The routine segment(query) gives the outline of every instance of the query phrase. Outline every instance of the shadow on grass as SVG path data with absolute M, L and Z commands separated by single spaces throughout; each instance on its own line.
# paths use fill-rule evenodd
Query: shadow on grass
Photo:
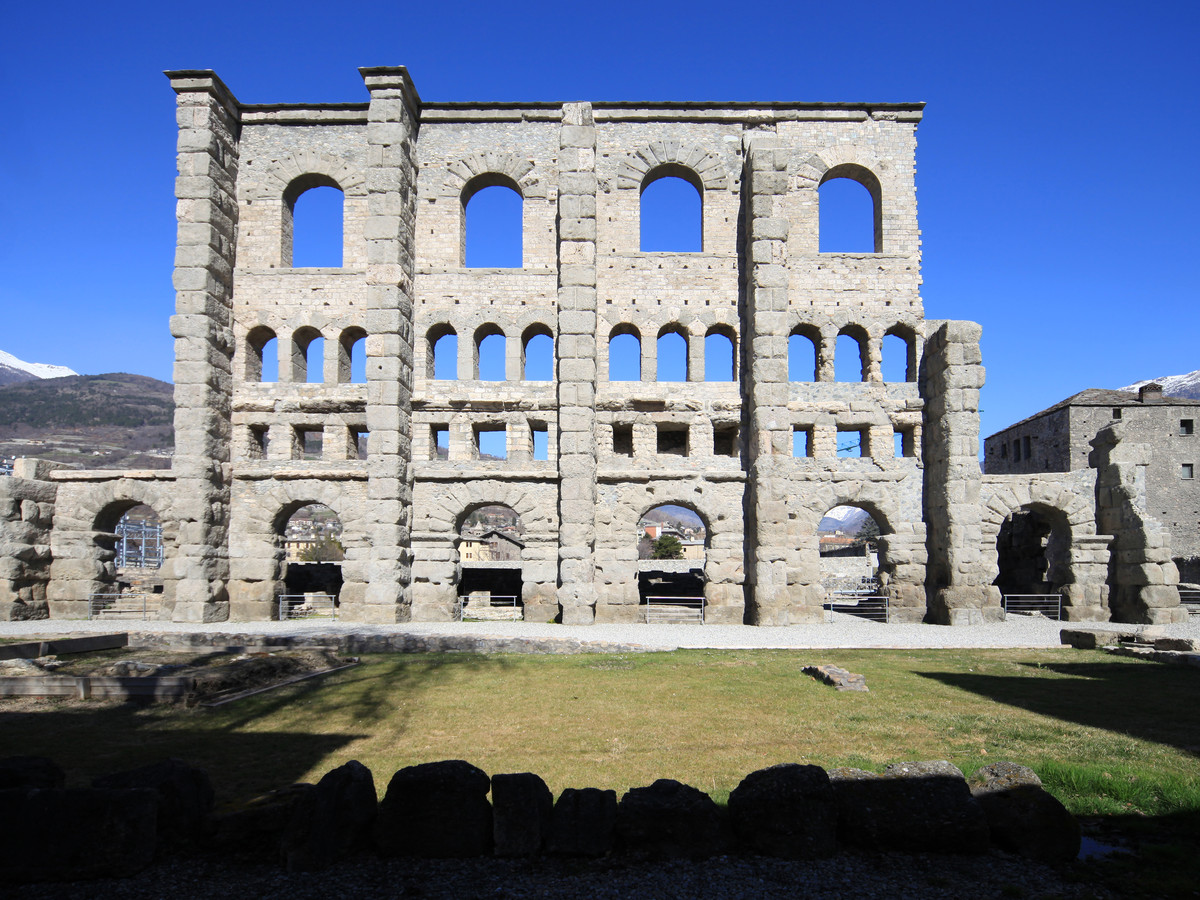
M 1178 813 L 1155 816 L 1110 816 L 1085 818 L 1082 823 L 1085 836 L 1119 851 L 1081 862 L 1083 880 L 1104 885 L 1115 897 L 1152 898 L 1196 896 L 1195 861 L 1200 854 L 1200 810 L 1186 810 Z
M 1021 663 L 1024 667 L 1052 672 L 1050 677 L 1006 676 L 966 672 L 915 672 L 920 676 L 1013 706 L 1046 716 L 1170 746 L 1200 757 L 1200 705 L 1194 702 L 1200 683 L 1200 674 L 1194 668 L 1136 661 L 1114 660 L 1110 662 L 1053 663 Z
M 67 771 L 69 783 L 82 786 L 97 776 L 175 757 L 208 770 L 220 800 L 244 798 L 296 782 L 355 741 L 370 736 L 374 727 L 387 720 L 390 729 L 404 731 L 413 704 L 419 704 L 423 693 L 465 672 L 505 668 L 510 664 L 502 658 L 470 654 L 432 654 L 417 656 L 368 656 L 358 667 L 326 677 L 311 679 L 211 709 L 165 704 L 42 701 L 16 711 L 15 704 L 0 700 L 0 756 L 37 755 L 52 758 Z M 375 773 L 377 778 L 388 778 L 392 773 Z

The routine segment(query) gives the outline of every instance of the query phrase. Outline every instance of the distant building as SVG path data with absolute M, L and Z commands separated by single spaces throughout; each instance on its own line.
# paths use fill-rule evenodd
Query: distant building
M 1200 439 L 1195 428 L 1200 419 L 1200 400 L 1163 396 L 1161 384 L 1149 383 L 1135 392 L 1094 389 L 1084 390 L 985 439 L 984 474 L 989 475 L 1035 474 L 1046 472 L 1066 472 L 1092 468 L 1090 443 L 1103 428 L 1120 421 L 1125 440 L 1150 447 L 1145 476 L 1146 511 L 1170 533 L 1172 554 L 1183 582 L 1200 583 L 1200 483 L 1195 479 L 1200 458 Z

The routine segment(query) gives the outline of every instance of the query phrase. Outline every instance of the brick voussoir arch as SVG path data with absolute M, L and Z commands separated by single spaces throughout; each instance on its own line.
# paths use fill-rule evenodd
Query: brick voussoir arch
M 1035 481 L 1029 484 L 1029 500 L 1016 496 L 1010 491 L 998 490 L 982 504 L 983 522 L 998 532 L 1007 518 L 1022 509 L 1033 507 L 1051 511 L 1062 517 L 1062 521 L 1069 526 L 1076 535 L 1095 535 L 1096 531 L 1094 511 L 1089 497 L 1073 493 L 1068 494 L 1068 502 L 1064 504 L 1061 485 L 1041 484 Z
M 808 186 L 816 189 L 831 171 L 840 169 L 855 168 L 864 170 L 881 183 L 888 169 L 884 162 L 853 144 L 828 147 L 818 151 L 804 154 L 794 165 L 794 174 L 800 187 Z
M 302 150 L 288 153 L 273 162 L 261 177 L 254 192 L 255 199 L 281 198 L 295 181 L 306 176 L 321 176 L 335 183 L 346 196 L 367 196 L 365 175 L 362 169 L 350 161 L 314 150 Z
M 706 191 L 728 189 L 729 177 L 726 167 L 719 157 L 699 146 L 668 140 L 654 142 L 633 152 L 623 160 L 618 170 L 617 181 L 618 188 L 641 188 L 647 175 L 654 170 L 664 166 L 677 166 L 693 171 Z
M 444 183 L 448 193 L 460 196 L 471 182 L 484 176 L 496 176 L 495 183 L 510 181 L 515 184 L 523 197 L 530 197 L 540 182 L 534 160 L 516 154 L 494 151 L 475 153 L 447 164 L 448 175 Z M 480 187 L 491 186 L 481 182 Z

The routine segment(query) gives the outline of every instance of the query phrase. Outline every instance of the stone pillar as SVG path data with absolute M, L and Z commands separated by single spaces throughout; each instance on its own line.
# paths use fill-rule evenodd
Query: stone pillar
M 749 369 L 746 376 L 749 416 L 748 516 L 746 523 L 746 575 L 750 588 L 746 617 L 751 624 L 764 625 L 808 624 L 824 622 L 819 566 L 806 564 L 816 555 L 804 552 L 803 544 L 815 544 L 815 536 L 805 540 L 787 511 L 790 475 L 793 470 L 791 416 L 788 409 L 788 249 L 789 223 L 784 209 L 790 152 L 784 143 L 773 137 L 758 137 L 748 148 L 744 184 L 746 212 L 746 308 Z
M 962 625 L 1003 620 L 998 590 L 993 589 L 981 563 L 982 515 L 979 452 L 979 391 L 985 381 L 979 344 L 981 327 L 973 322 L 948 321 L 931 328 L 926 344 L 919 390 L 926 404 L 923 434 L 924 500 L 928 555 L 927 584 L 930 620 L 937 624 Z
M 174 275 L 176 311 L 170 322 L 175 344 L 175 453 L 172 467 L 177 481 L 178 545 L 174 563 L 164 567 L 163 578 L 175 581 L 172 619 L 183 622 L 222 621 L 228 619 L 228 552 L 233 334 L 232 301 L 238 214 L 236 195 L 240 109 L 235 98 L 215 74 L 206 70 L 166 72 L 177 95 L 177 244 Z
M 1122 423 L 1114 423 L 1100 431 L 1090 443 L 1093 449 L 1088 464 L 1097 471 L 1097 530 L 1111 536 L 1109 570 L 1109 604 L 1113 621 L 1141 624 L 1183 623 L 1188 620 L 1188 611 L 1179 604 L 1178 573 L 1170 550 L 1170 533 L 1146 511 L 1146 469 L 1152 455 L 1148 445 L 1123 441 L 1124 427 Z
M 367 249 L 366 283 L 367 287 L 367 427 L 376 451 L 368 454 L 367 529 L 371 550 L 365 569 L 365 583 L 345 583 L 341 593 L 343 617 L 356 622 L 389 623 L 408 621 L 411 614 L 411 468 L 412 448 L 411 403 L 414 353 L 413 304 L 415 203 L 417 170 L 416 143 L 421 103 L 405 67 L 360 68 L 370 95 L 367 130 L 368 166 L 366 173 L 368 216 L 364 226 Z
M 595 617 L 595 510 L 597 469 L 595 431 L 597 293 L 596 286 L 596 140 L 591 105 L 586 103 L 564 103 L 560 133 L 558 215 L 558 392 L 560 497 L 559 501 L 558 596 L 563 624 L 591 624 Z
M 15 460 L 12 476 L 0 477 L 0 577 L 0 622 L 48 618 L 47 588 L 51 573 L 51 525 L 54 518 L 57 484 L 44 480 L 55 464 L 33 459 Z

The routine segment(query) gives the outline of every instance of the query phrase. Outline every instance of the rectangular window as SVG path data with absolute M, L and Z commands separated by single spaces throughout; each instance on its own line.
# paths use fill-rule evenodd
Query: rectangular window
M 429 459 L 434 460 L 448 460 L 449 454 L 449 424 L 432 424 L 430 428 L 430 452 Z
M 350 458 L 355 459 L 364 460 L 368 459 L 368 454 L 369 432 L 364 428 L 350 428 Z
M 507 437 L 506 426 L 502 425 L 475 426 L 475 432 L 477 455 L 480 460 L 507 460 Z
M 1019 439 L 1013 440 L 1013 456 L 1014 462 L 1021 462 L 1021 445 Z
M 1030 460 L 1032 456 L 1031 451 L 1031 440 L 1030 436 L 1024 436 L 1022 440 L 1023 448 L 1023 455 L 1026 460 Z
M 794 458 L 804 458 L 812 456 L 812 433 L 811 428 L 805 427 L 793 427 L 792 454 Z
M 1194 477 L 1194 468 L 1193 464 L 1181 464 L 1181 478 L 1185 480 L 1192 480 Z
M 633 457 L 633 429 L 631 425 L 623 425 L 613 424 L 613 453 L 620 456 Z
M 321 459 L 323 454 L 323 429 L 313 426 L 297 426 L 296 431 L 296 452 L 297 458 L 309 461 Z
M 1008 447 L 1007 442 L 1003 442 L 1000 446 L 1000 455 L 1001 459 L 1008 459 Z
M 894 430 L 894 456 L 897 458 L 915 456 L 915 446 L 914 431 L 910 428 L 900 428 Z
M 687 426 L 682 426 L 670 423 L 660 423 L 657 428 L 657 452 L 661 455 L 671 455 L 684 457 L 688 456 L 688 433 Z
M 546 423 L 533 422 L 530 426 L 531 430 L 533 460 L 548 461 L 548 427 Z
M 1120 420 L 1122 417 L 1122 408 L 1112 408 L 1112 420 Z
M 1194 434 L 1194 420 L 1190 419 L 1180 419 L 1179 434 L 1185 436 L 1189 436 Z
M 837 433 L 837 457 L 842 458 L 854 458 L 868 455 L 866 446 L 866 433 L 864 429 L 839 429 Z
M 735 457 L 738 455 L 738 426 L 719 426 L 714 428 L 713 437 L 713 456 Z
M 268 455 L 269 443 L 269 427 L 264 425 L 262 426 L 250 426 L 249 433 L 249 457 L 252 459 L 266 459 Z

